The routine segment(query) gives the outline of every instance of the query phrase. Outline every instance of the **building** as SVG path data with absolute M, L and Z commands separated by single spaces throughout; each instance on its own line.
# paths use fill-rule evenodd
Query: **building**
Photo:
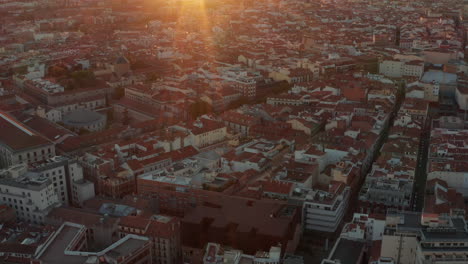
M 106 102 L 106 97 L 112 93 L 112 88 L 105 86 L 105 84 L 98 85 L 97 87 L 77 89 L 66 91 L 55 84 L 49 82 L 42 79 L 38 79 L 34 80 L 27 80 L 22 84 L 17 84 L 21 87 L 23 87 L 24 92 L 45 104 L 52 107 L 57 107 L 64 114 L 76 109 L 88 109 L 90 110 L 104 107 Z
M 340 236 L 346 238 L 351 239 L 371 241 L 381 241 L 383 234 L 385 226 L 385 219 L 384 215 L 378 214 L 366 214 L 354 213 L 353 217 L 351 222 L 345 224 L 343 228 Z
M 422 214 L 414 212 L 405 212 L 389 211 L 386 218 L 386 225 L 382 242 L 381 253 L 381 257 L 386 258 L 395 262 L 404 264 L 409 263 L 425 264 L 434 263 L 438 264 L 447 263 L 466 263 L 468 260 L 468 233 L 465 221 L 463 217 L 446 215 L 440 216 L 429 214 Z
M 371 173 L 366 177 L 365 182 L 360 190 L 359 199 L 361 210 L 367 213 L 373 212 L 374 213 L 385 213 L 388 208 L 396 208 L 404 210 L 409 210 L 411 206 L 414 180 L 414 169 L 402 168 L 400 170 L 390 171 L 383 169 L 374 167 Z
M 406 114 L 410 115 L 413 120 L 419 120 L 425 122 L 426 119 L 428 114 L 429 108 L 429 102 L 423 99 L 411 98 L 406 98 L 398 112 L 399 115 L 403 115 Z
M 130 72 L 131 71 L 130 67 L 130 63 L 128 59 L 123 56 L 119 56 L 121 57 L 118 57 L 112 66 L 113 70 L 114 73 L 119 77 L 120 77 Z
M 133 234 L 147 237 L 152 243 L 153 258 L 151 263 L 156 264 L 177 264 L 182 262 L 182 252 L 180 228 L 180 221 L 178 218 L 161 215 L 152 215 L 151 217 L 133 216 L 126 216 L 121 218 L 119 224 L 119 229 L 120 237 L 122 238 L 129 234 Z
M 4 223 L 13 222 L 16 220 L 16 214 L 14 209 L 4 204 L 3 204 L 1 205 L 0 206 L 0 223 Z
M 441 223 L 434 224 L 432 220 L 428 227 L 422 228 L 419 238 L 416 254 L 417 264 L 428 264 L 457 263 L 468 263 L 468 232 L 464 218 L 449 218 L 443 219 Z
M 421 78 L 424 72 L 424 61 L 401 61 L 389 60 L 385 60 L 380 63 L 379 68 L 379 73 L 384 75 L 388 77 L 398 78 L 407 77 L 414 77 Z
M 425 72 L 421 78 L 421 82 L 426 83 L 435 83 L 439 85 L 439 93 L 441 97 L 448 97 L 454 100 L 455 92 L 457 87 L 458 77 L 455 73 L 444 72 L 439 70 L 432 70 Z
M 0 234 L 2 237 L 2 243 L 0 243 L 0 252 L 2 252 L 0 259 L 0 263 L 33 263 L 37 253 L 54 235 L 57 229 L 58 228 L 49 225 L 41 226 L 36 225 L 23 222 L 10 222 L 8 223 L 2 223 L 2 227 L 0 230 Z
M 76 110 L 66 114 L 63 118 L 63 123 L 68 127 L 74 129 L 78 131 L 84 129 L 88 131 L 100 131 L 106 128 L 106 116 L 102 114 L 93 111 L 82 109 Z
M 459 109 L 466 111 L 468 110 L 468 87 L 464 87 L 458 86 L 455 91 L 455 101 L 457 102 Z
M 235 248 L 241 250 L 247 254 L 254 254 L 259 251 L 267 251 L 273 246 L 281 245 L 281 252 L 290 253 L 295 252 L 296 248 L 298 244 L 301 231 L 298 212 L 295 206 L 277 203 L 273 201 L 254 200 L 236 197 L 220 196 L 216 199 L 198 205 L 184 215 L 181 221 L 182 229 L 182 242 L 185 247 L 197 249 L 201 249 L 205 247 L 207 243 L 212 242 Z
M 53 143 L 29 129 L 11 116 L 3 112 L 0 112 L 0 129 L 3 133 L 0 133 L 0 167 L 4 168 L 21 163 L 31 163 L 41 161 L 55 156 L 55 147 Z
M 453 188 L 464 196 L 468 196 L 468 147 L 466 143 L 466 139 L 468 135 L 468 130 L 462 129 L 438 128 L 431 129 L 430 143 L 428 156 L 429 156 L 427 172 L 428 173 L 427 180 L 440 179 L 446 182 L 449 188 Z
M 205 117 L 201 117 L 191 124 L 173 126 L 172 128 L 179 131 L 186 131 L 189 135 L 184 140 L 184 146 L 188 146 L 191 145 L 197 148 L 201 148 L 208 147 L 214 144 L 223 142 L 226 138 L 227 134 L 227 129 L 225 125 L 221 122 L 210 119 Z
M 68 222 L 64 222 L 58 229 L 48 242 L 36 253 L 35 258 L 43 263 L 55 264 L 64 263 L 74 264 L 97 263 L 132 264 L 140 264 L 151 263 L 152 253 L 151 243 L 148 238 L 142 236 L 132 235 L 128 235 L 105 247 L 100 251 L 94 251 L 89 248 L 87 242 L 87 231 L 85 226 Z
M 437 218 L 442 215 L 455 215 L 466 216 L 465 201 L 463 195 L 455 190 L 454 188 L 449 188 L 446 182 L 440 179 L 436 178 L 426 182 L 426 187 L 424 201 L 424 205 L 423 212 L 426 214 L 431 215 Z
M 104 248 L 113 243 L 119 239 L 118 232 L 118 226 L 119 218 L 103 214 L 101 214 L 98 209 L 97 211 L 68 207 L 59 207 L 53 209 L 47 216 L 44 223 L 59 227 L 65 222 L 72 222 L 86 227 L 86 239 L 89 246 L 96 248 Z
M 56 156 L 48 160 L 32 164 L 30 167 L 30 171 L 34 172 L 51 180 L 55 188 L 55 190 L 62 204 L 67 205 L 69 204 L 77 206 L 82 205 L 84 201 L 93 198 L 95 194 L 94 188 L 94 184 L 84 179 L 82 167 L 79 164 L 77 160 L 73 160 L 62 156 Z
M 305 194 L 305 197 L 302 208 L 303 211 L 302 216 L 303 217 L 302 221 L 304 230 L 312 230 L 326 232 L 336 232 L 342 221 L 347 208 L 350 194 L 350 188 L 343 183 L 339 182 L 331 182 L 328 190 L 312 190 Z
M 236 112 L 236 111 L 231 110 L 222 113 L 221 118 L 228 129 L 230 129 L 236 132 L 236 133 L 240 133 L 242 137 L 246 137 L 249 135 L 249 131 L 252 126 L 259 123 L 260 122 L 260 118 Z
M 36 224 L 44 223 L 45 218 L 52 209 L 61 205 L 58 194 L 55 192 L 55 188 L 52 181 L 45 176 L 32 172 L 27 172 L 27 167 L 23 164 L 22 164 L 12 166 L 7 169 L 0 172 L 0 203 L 15 209 L 17 218 L 21 220 Z
M 458 192 L 462 193 L 465 197 L 468 196 L 468 161 L 453 161 L 447 160 L 443 161 L 439 161 L 432 160 L 429 165 L 427 180 L 440 179 L 447 182 L 447 185 L 452 188 L 455 188 Z
M 329 255 L 327 259 L 322 260 L 321 264 L 340 264 L 344 263 L 355 264 L 359 264 L 363 262 L 365 258 L 365 254 L 366 244 L 364 241 L 360 241 L 343 238 L 340 237 L 334 246 Z
M 382 240 L 381 253 L 381 257 L 389 258 L 395 261 L 395 263 L 408 264 L 416 263 L 416 253 L 418 245 L 418 239 L 421 228 L 421 213 L 415 212 L 400 212 L 396 210 L 388 210 L 386 217 L 386 225 Z
M 281 248 L 272 246 L 268 252 L 262 251 L 258 251 L 253 255 L 244 254 L 243 251 L 226 247 L 227 248 L 223 247 L 219 244 L 210 242 L 206 246 L 205 252 L 203 258 L 203 264 L 218 264 L 222 263 L 237 264 L 280 264 L 281 258 Z

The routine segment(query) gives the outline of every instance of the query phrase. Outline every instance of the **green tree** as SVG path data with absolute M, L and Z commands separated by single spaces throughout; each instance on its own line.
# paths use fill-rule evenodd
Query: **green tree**
M 81 71 L 76 71 L 71 73 L 71 78 L 74 83 L 79 87 L 92 86 L 95 84 L 96 80 L 94 73 L 92 71 L 80 70 Z

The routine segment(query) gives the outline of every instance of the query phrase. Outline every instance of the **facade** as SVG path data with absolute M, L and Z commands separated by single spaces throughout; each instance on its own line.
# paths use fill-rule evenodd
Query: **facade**
M 202 148 L 210 146 L 214 144 L 219 143 L 225 140 L 227 135 L 227 129 L 225 125 L 221 122 L 202 117 L 198 119 L 192 124 L 184 126 L 173 126 L 174 130 L 184 131 L 190 134 L 184 139 L 184 146 L 188 146 L 191 145 L 197 148 Z
M 203 258 L 203 264 L 217 264 L 221 263 L 240 264 L 281 264 L 281 248 L 272 246 L 268 252 L 263 251 L 259 251 L 252 255 L 245 254 L 240 250 L 227 248 L 223 248 L 220 244 L 210 242 L 206 246 L 205 252 Z
M 4 223 L 13 222 L 16 220 L 16 214 L 14 209 L 4 204 L 3 204 L 1 205 L 0 206 L 0 223 Z
M 389 77 L 397 78 L 406 77 L 416 77 L 420 78 L 424 72 L 424 61 L 411 61 L 407 62 L 403 61 L 385 60 L 380 63 L 379 68 L 379 73 Z
M 367 176 L 365 182 L 360 191 L 359 200 L 362 206 L 362 210 L 369 210 L 365 213 L 375 212 L 373 213 L 385 213 L 388 208 L 397 208 L 407 210 L 409 210 L 411 205 L 413 188 L 413 176 L 409 171 L 409 178 L 406 177 L 406 172 L 396 172 L 398 175 L 392 174 L 395 172 L 388 172 L 375 170 Z
M 120 237 L 122 238 L 129 234 L 133 234 L 148 237 L 152 244 L 153 258 L 151 263 L 156 264 L 177 264 L 181 262 L 182 256 L 180 226 L 180 222 L 177 218 L 163 215 L 154 215 L 149 218 L 138 216 L 127 216 L 120 219 L 119 228 Z
M 468 261 L 467 256 L 468 230 L 467 232 L 466 222 L 463 217 L 442 215 L 440 216 L 434 216 L 431 214 L 422 214 L 414 212 L 406 212 L 388 211 L 386 218 L 386 225 L 383 237 L 381 251 L 381 257 L 399 263 L 435 264 L 450 263 L 465 263 Z
M 350 188 L 341 183 L 336 182 L 332 182 L 331 187 L 329 191 L 313 190 L 307 194 L 303 204 L 303 228 L 306 230 L 313 230 L 325 232 L 335 232 L 341 223 L 348 206 L 348 204 L 350 193 Z
M 0 167 L 4 168 L 21 163 L 31 163 L 41 161 L 55 156 L 55 147 L 53 143 L 25 127 L 25 126 L 11 116 L 3 112 L 0 112 L 0 129 L 3 133 L 0 133 Z
M 250 129 L 253 125 L 258 124 L 261 120 L 257 117 L 251 116 L 236 112 L 231 110 L 232 111 L 227 111 L 222 114 L 221 118 L 228 129 L 230 129 L 236 132 L 236 133 L 240 133 L 242 137 L 246 137 L 249 135 Z
M 406 114 L 410 115 L 413 120 L 419 120 L 424 122 L 426 119 L 428 114 L 429 108 L 429 102 L 423 99 L 409 98 L 407 98 L 403 103 L 401 107 L 398 112 L 399 115 L 403 115 Z
M 85 129 L 89 131 L 100 131 L 105 129 L 106 123 L 106 116 L 102 114 L 95 112 L 87 110 L 77 110 L 69 113 L 63 117 L 63 121 L 65 126 L 79 130 L 80 129 Z
M 432 160 L 429 166 L 427 180 L 440 179 L 447 182 L 447 186 L 454 188 L 465 196 L 468 196 L 468 162 L 464 161 L 451 161 L 447 160 L 443 161 L 439 161 Z
M 460 87 L 459 85 L 455 91 L 455 99 L 458 105 L 459 109 L 466 111 L 468 110 L 468 87 Z
M 416 212 L 399 212 L 395 210 L 387 211 L 386 220 L 386 225 L 382 240 L 381 253 L 381 257 L 389 258 L 395 261 L 395 263 L 408 264 L 416 263 L 416 253 L 418 245 L 418 239 L 421 228 L 421 214 Z
M 416 254 L 417 264 L 431 264 L 460 263 L 468 263 L 468 232 L 466 229 L 466 221 L 462 218 L 447 218 L 448 223 L 447 227 L 443 225 L 439 226 L 428 227 L 422 230 L 420 236 L 420 240 L 418 243 Z
M 440 179 L 447 183 L 448 187 L 453 188 L 458 192 L 462 193 L 464 197 L 468 196 L 468 156 L 467 151 L 468 147 L 465 142 L 468 135 L 468 130 L 462 129 L 438 128 L 434 128 L 431 132 L 429 151 L 429 158 L 427 171 L 428 173 L 427 180 Z
M 67 263 L 100 263 L 131 264 L 140 264 L 151 263 L 152 253 L 151 242 L 145 237 L 134 235 L 128 235 L 106 246 L 103 250 L 96 252 L 89 249 L 87 242 L 87 230 L 85 226 L 65 221 L 47 243 L 38 252 L 35 258 L 44 263 L 56 264 Z
M 84 180 L 82 167 L 79 165 L 78 161 L 59 156 L 56 156 L 44 162 L 34 164 L 30 170 L 51 180 L 54 185 L 56 194 L 57 193 L 62 204 L 67 205 L 82 205 L 84 201 L 94 197 L 94 184 L 88 181 Z
M 65 106 L 66 104 L 65 112 L 73 110 L 72 106 L 77 108 L 81 107 L 85 108 L 90 107 L 94 109 L 98 108 L 104 105 L 101 99 L 112 93 L 112 87 L 98 87 L 79 89 L 68 91 L 64 91 L 60 88 L 56 89 L 44 89 L 39 83 L 28 80 L 22 85 L 24 92 L 25 92 L 48 106 Z
M 23 164 L 15 165 L 7 169 L 0 172 L 0 203 L 15 209 L 18 220 L 21 220 L 36 224 L 44 223 L 45 218 L 52 209 L 61 205 L 58 194 L 56 192 L 52 181 L 46 177 L 39 174 L 27 171 L 27 167 Z

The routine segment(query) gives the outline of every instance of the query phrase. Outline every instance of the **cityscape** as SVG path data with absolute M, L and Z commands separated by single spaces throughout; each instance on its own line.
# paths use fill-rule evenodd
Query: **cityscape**
M 468 0 L 256 0 L 0 0 L 0 263 L 15 264 L 468 264 Z

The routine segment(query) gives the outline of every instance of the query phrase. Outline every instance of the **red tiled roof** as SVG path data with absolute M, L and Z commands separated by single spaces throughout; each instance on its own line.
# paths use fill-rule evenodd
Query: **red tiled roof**
M 293 187 L 293 184 L 289 182 L 286 182 L 274 180 L 269 180 L 271 181 L 262 181 L 261 184 L 264 192 L 274 193 L 285 194 L 289 194 L 291 191 Z

